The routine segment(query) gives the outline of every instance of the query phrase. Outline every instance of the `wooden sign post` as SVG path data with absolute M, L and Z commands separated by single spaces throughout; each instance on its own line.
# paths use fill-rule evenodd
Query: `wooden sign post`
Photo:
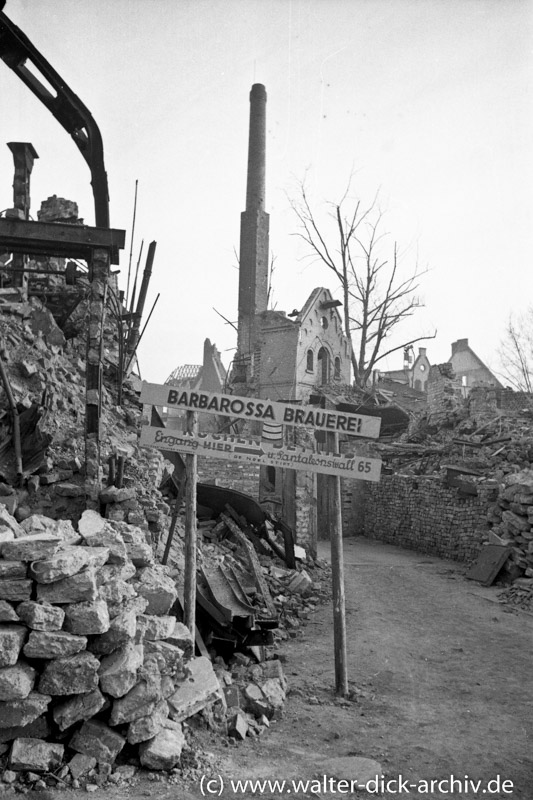
M 327 478 L 327 507 L 331 549 L 336 693 L 345 697 L 348 692 L 342 521 L 341 478 L 379 482 L 381 463 L 379 459 L 339 452 L 339 431 L 353 437 L 378 438 L 381 420 L 377 417 L 319 409 L 315 406 L 294 405 L 267 400 L 200 391 L 190 392 L 167 386 L 143 382 L 141 402 L 187 411 L 187 434 L 170 429 L 145 426 L 141 429 L 140 444 L 169 452 L 185 453 L 186 464 L 185 502 L 186 506 L 184 611 L 186 624 L 193 633 L 195 628 L 196 554 L 196 491 L 198 455 L 325 474 Z M 328 452 L 319 452 L 295 446 L 277 445 L 237 436 L 198 433 L 198 411 L 257 421 L 307 427 L 325 431 Z

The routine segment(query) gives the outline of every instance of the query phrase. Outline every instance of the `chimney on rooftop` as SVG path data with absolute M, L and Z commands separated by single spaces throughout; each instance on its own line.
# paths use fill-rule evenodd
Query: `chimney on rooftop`
M 469 345 L 468 344 L 468 338 L 463 338 L 465 339 L 460 339 L 452 343 L 452 356 L 457 352 L 468 349 Z
M 269 216 L 264 210 L 265 198 L 266 148 L 266 90 L 262 84 L 253 84 L 250 94 L 250 109 L 246 209 L 241 215 L 239 274 L 238 327 L 237 359 L 246 364 L 248 378 L 253 376 L 253 355 L 257 345 L 258 335 L 257 315 L 267 309 L 268 285 Z

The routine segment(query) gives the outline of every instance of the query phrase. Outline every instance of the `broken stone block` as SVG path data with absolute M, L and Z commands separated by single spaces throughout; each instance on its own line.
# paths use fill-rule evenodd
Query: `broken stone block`
M 16 623 L 21 621 L 18 615 L 12 605 L 8 602 L 4 600 L 0 600 L 0 623 L 9 622 L 14 622 Z
M 99 499 L 102 504 L 118 503 L 134 499 L 136 494 L 134 489 L 128 488 L 119 488 L 115 486 L 109 486 L 101 490 L 99 494 Z
M 80 730 L 75 733 L 69 744 L 70 748 L 80 753 L 93 757 L 99 762 L 113 763 L 124 746 L 126 740 L 117 733 L 109 728 L 105 723 L 95 720 L 88 720 L 83 725 Z
M 230 707 L 241 708 L 244 703 L 242 698 L 241 691 L 237 685 L 231 685 L 224 688 L 223 690 L 227 706 Z
M 114 700 L 112 710 L 110 717 L 110 724 L 114 726 L 119 725 L 125 722 L 131 722 L 143 716 L 147 716 L 153 712 L 157 704 L 161 699 L 160 681 L 152 683 L 142 680 L 137 684 L 123 697 Z
M 50 559 L 43 560 L 32 563 L 30 567 L 30 574 L 38 583 L 45 584 L 53 583 L 78 574 L 81 570 L 87 566 L 88 560 L 87 548 L 81 547 L 67 546 Z
M 96 758 L 79 753 L 76 753 L 68 764 L 68 767 L 73 779 L 78 779 L 86 774 L 95 768 L 97 763 Z
M 97 658 L 87 651 L 65 658 L 60 658 L 49 662 L 43 670 L 39 683 L 39 690 L 54 696 L 87 693 L 97 688 L 98 684 L 98 670 L 100 663 Z
M 145 612 L 149 615 L 166 615 L 177 598 L 177 591 L 174 582 L 169 576 L 163 566 L 159 565 L 155 565 L 140 570 L 138 580 L 135 584 L 136 591 L 148 601 L 148 605 Z
M 142 639 L 147 639 L 151 641 L 164 640 L 168 641 L 174 632 L 176 621 L 175 617 L 167 616 L 139 615 L 137 622 L 137 635 Z
M 40 514 L 34 514 L 22 522 L 21 526 L 27 534 L 45 533 L 53 535 L 61 539 L 63 543 L 71 545 L 77 544 L 81 541 L 81 537 L 75 531 L 70 520 L 66 520 L 60 519 L 56 520 Z
M 27 697 L 33 688 L 35 680 L 36 672 L 31 666 L 24 662 L 20 661 L 13 666 L 0 668 L 0 701 L 9 701 L 23 699 Z
M 130 609 L 119 614 L 111 620 L 109 630 L 97 637 L 92 643 L 91 648 L 93 652 L 102 655 L 111 653 L 120 647 L 129 643 L 133 643 L 136 631 L 136 613 L 135 609 Z
M 234 713 L 229 716 L 227 723 L 228 736 L 238 740 L 244 740 L 248 732 L 248 722 L 245 714 L 241 709 L 237 709 Z
M 0 667 L 11 666 L 15 665 L 18 659 L 21 650 L 27 635 L 27 629 L 20 625 L 0 624 Z
M 0 599 L 8 601 L 17 602 L 30 599 L 32 590 L 32 581 L 23 579 L 2 579 L 0 582 Z
M 256 683 L 250 683 L 245 688 L 243 692 L 246 704 L 246 710 L 258 717 L 264 715 L 270 717 L 272 716 L 272 710 L 261 688 Z
M 192 660 L 188 665 L 190 676 L 178 688 L 174 694 L 169 697 L 169 715 L 175 721 L 180 722 L 195 714 L 212 701 L 221 696 L 221 688 L 210 659 L 206 657 L 201 657 Z
M 4 542 L 1 546 L 1 552 L 4 559 L 12 561 L 20 561 L 31 562 L 51 558 L 57 551 L 62 543 L 61 539 L 51 534 L 43 533 L 24 535 L 9 542 Z
M 82 514 L 78 524 L 78 530 L 84 539 L 100 532 L 105 528 L 106 520 L 97 512 L 93 510 L 85 510 Z
M 0 702 L 0 728 L 12 728 L 22 726 L 27 726 L 39 717 L 46 711 L 51 700 L 51 696 L 32 691 L 26 698 L 18 700 Z
M 115 578 L 106 583 L 99 588 L 99 596 L 106 601 L 110 617 L 114 618 L 120 613 L 125 610 L 125 602 L 136 597 L 136 593 L 131 583 L 129 583 L 119 578 Z
M 88 566 L 95 567 L 97 579 L 97 584 L 99 584 L 99 570 L 107 563 L 110 553 L 109 548 L 105 547 L 87 547 L 85 548 L 88 560 Z
M 0 580 L 9 579 L 23 579 L 27 578 L 27 574 L 28 568 L 26 563 L 21 561 L 12 561 L 0 560 Z
M 126 544 L 126 549 L 128 557 L 136 567 L 145 567 L 154 563 L 154 557 L 152 549 L 150 545 L 144 542 L 142 543 L 136 543 Z
M 106 602 L 102 598 L 91 602 L 85 602 L 67 605 L 65 608 L 65 619 L 64 626 L 65 630 L 71 633 L 81 635 L 100 634 L 109 630 L 110 624 L 110 620 Z
M 288 588 L 291 593 L 303 595 L 312 588 L 313 584 L 312 580 L 306 571 L 302 570 L 293 577 L 289 583 Z
M 26 725 L 6 728 L 0 728 L 0 744 L 11 742 L 16 738 L 33 738 L 46 739 L 50 737 L 51 733 L 51 728 L 46 715 L 42 715 Z
M 115 698 L 123 697 L 134 687 L 137 681 L 137 673 L 143 662 L 143 647 L 129 644 L 116 650 L 111 654 L 101 659 L 99 670 L 99 677 L 101 690 Z
M 166 641 L 177 646 L 183 651 L 186 662 L 194 656 L 194 644 L 193 637 L 186 625 L 179 621 L 175 620 L 174 628 L 170 636 L 166 638 Z
M 51 772 L 60 767 L 63 759 L 64 751 L 64 746 L 61 744 L 44 742 L 40 739 L 24 738 L 16 738 L 13 743 L 9 759 L 9 765 L 14 770 L 22 770 L 36 772 Z
M 127 738 L 128 743 L 132 744 L 136 744 L 147 741 L 157 735 L 162 728 L 168 717 L 168 704 L 163 700 L 156 705 L 152 714 L 139 718 L 129 724 Z
M 185 739 L 180 723 L 174 723 L 170 720 L 166 720 L 165 725 L 161 731 L 150 741 L 144 742 L 139 745 L 139 757 L 142 766 L 148 769 L 159 770 L 168 770 L 173 768 L 179 762 L 182 750 L 185 743 Z
M 180 648 L 163 641 L 154 642 L 146 639 L 144 641 L 144 647 L 146 655 L 156 656 L 161 675 L 168 675 L 174 678 L 183 679 L 189 674 L 189 669 L 184 665 L 183 652 Z
M 270 718 L 277 717 L 283 709 L 286 697 L 285 691 L 279 678 L 270 678 L 261 684 L 261 689 L 271 709 L 271 714 L 267 713 L 266 716 Z
M 82 602 L 95 600 L 97 596 L 95 570 L 91 567 L 70 577 L 65 578 L 50 584 L 41 584 L 37 585 L 37 600 L 54 604 L 62 604 Z
M 32 630 L 23 651 L 27 658 L 45 659 L 66 658 L 74 655 L 84 650 L 87 646 L 87 638 L 83 636 L 78 636 L 62 631 L 48 631 Z
M 15 537 L 12 531 L 7 529 L 0 529 L 0 555 L 3 543 L 13 541 Z
M 55 494 L 59 496 L 69 497 L 73 498 L 78 497 L 85 496 L 85 488 L 77 484 L 69 482 L 60 482 L 55 487 Z M 70 469 L 67 474 L 71 475 Z M 61 474 L 65 471 L 60 471 L 60 476 Z
M 26 601 L 21 603 L 17 607 L 17 613 L 21 620 L 29 627 L 34 630 L 41 631 L 60 631 L 65 617 L 65 613 L 61 607 L 38 603 L 34 601 Z
M 130 562 L 123 565 L 113 564 L 107 564 L 98 571 L 97 576 L 98 587 L 116 580 L 120 580 L 124 582 L 129 581 L 136 573 L 136 567 Z
M 0 531 L 9 530 L 13 533 L 16 538 L 20 537 L 24 535 L 24 530 L 14 517 L 8 511 L 3 505 L 0 505 Z
M 98 688 L 92 691 L 87 693 L 80 694 L 54 707 L 53 712 L 53 717 L 55 722 L 62 731 L 70 727 L 78 721 L 90 719 L 97 714 L 103 708 L 107 701 Z
M 128 560 L 126 546 L 121 535 L 114 531 L 106 527 L 95 533 L 88 534 L 84 536 L 85 543 L 89 547 L 105 547 L 109 549 L 108 563 L 113 564 L 126 564 Z

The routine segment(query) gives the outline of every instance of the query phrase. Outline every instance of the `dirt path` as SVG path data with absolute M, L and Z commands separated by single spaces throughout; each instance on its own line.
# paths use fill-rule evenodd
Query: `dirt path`
M 229 747 L 207 733 L 199 733 L 199 741 L 212 752 L 212 762 L 224 779 L 223 798 L 304 796 L 288 784 L 283 792 L 237 793 L 231 789 L 229 778 L 294 779 L 355 778 L 362 763 L 360 757 L 379 761 L 388 780 L 402 775 L 411 785 L 422 779 L 468 779 L 483 781 L 479 789 L 449 791 L 448 783 L 430 793 L 414 789 L 376 793 L 372 796 L 471 800 L 482 797 L 533 800 L 533 756 L 531 748 L 533 685 L 531 678 L 531 648 L 533 641 L 533 616 L 520 612 L 507 613 L 496 601 L 497 588 L 485 589 L 463 579 L 461 565 L 361 539 L 345 541 L 346 603 L 349 650 L 349 677 L 356 699 L 350 703 L 334 697 L 331 606 L 321 607 L 310 619 L 303 638 L 289 641 L 282 650 L 291 688 L 285 716 L 260 738 Z M 131 797 L 156 796 L 162 800 L 202 797 L 199 783 L 180 787 L 146 782 L 127 791 Z M 498 776 L 515 784 L 512 793 L 482 791 Z M 330 782 L 317 794 L 308 796 L 335 798 L 351 796 Z M 212 796 L 217 796 L 221 784 L 211 784 Z

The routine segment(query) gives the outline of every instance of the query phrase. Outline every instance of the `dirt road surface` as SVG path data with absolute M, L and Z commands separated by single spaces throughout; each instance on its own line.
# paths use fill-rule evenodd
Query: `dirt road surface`
M 507 610 L 496 601 L 497 587 L 486 589 L 463 578 L 464 566 L 359 538 L 344 541 L 349 680 L 353 698 L 348 701 L 334 697 L 332 606 L 323 606 L 310 617 L 303 637 L 288 641 L 281 650 L 291 688 L 284 717 L 258 739 L 229 746 L 206 731 L 198 731 L 198 740 L 210 753 L 212 784 L 203 783 L 204 796 L 281 798 L 298 797 L 338 798 L 343 797 L 428 798 L 466 800 L 474 798 L 533 800 L 533 688 L 532 673 L 533 615 Z M 185 786 L 145 782 L 126 790 L 105 791 L 106 796 L 157 797 L 161 800 L 198 798 L 202 796 L 200 780 Z M 360 759 L 373 759 L 380 764 L 390 790 L 350 792 L 347 785 L 329 779 L 362 780 L 368 764 Z M 234 791 L 230 779 L 286 780 L 283 789 L 265 786 L 263 791 Z M 311 780 L 308 791 L 299 791 L 290 780 Z M 427 787 L 423 780 L 446 782 Z M 321 548 L 320 557 L 328 557 L 328 546 Z M 400 775 L 404 782 L 401 793 L 396 781 Z M 105 795 L 98 790 L 95 800 Z

